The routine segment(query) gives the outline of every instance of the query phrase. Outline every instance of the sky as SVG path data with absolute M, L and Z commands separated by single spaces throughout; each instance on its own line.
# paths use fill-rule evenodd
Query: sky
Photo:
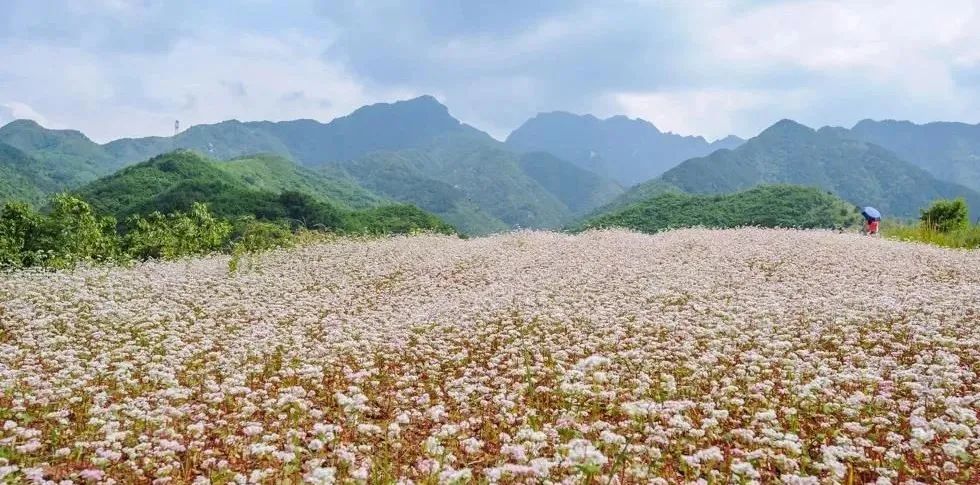
M 175 119 L 183 126 L 233 119 L 245 120 L 334 119 L 363 105 L 431 94 L 447 105 L 454 116 L 501 139 L 537 112 L 568 111 L 606 117 L 619 114 L 646 119 L 664 131 L 718 138 L 733 134 L 749 138 L 782 117 L 813 126 L 850 126 L 863 118 L 980 122 L 980 0 L 908 1 L 662 1 L 496 0 L 492 2 L 431 0 L 5 0 L 0 21 L 0 125 L 16 118 L 31 118 L 48 127 L 79 129 L 100 143 L 122 137 L 172 134 Z

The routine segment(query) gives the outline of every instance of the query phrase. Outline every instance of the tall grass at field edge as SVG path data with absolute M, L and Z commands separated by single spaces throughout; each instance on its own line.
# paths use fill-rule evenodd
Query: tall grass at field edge
M 964 228 L 946 232 L 939 231 L 923 223 L 909 223 L 892 220 L 885 220 L 882 224 L 881 232 L 882 236 L 889 239 L 925 243 L 950 248 L 973 249 L 980 248 L 980 224 L 971 224 Z

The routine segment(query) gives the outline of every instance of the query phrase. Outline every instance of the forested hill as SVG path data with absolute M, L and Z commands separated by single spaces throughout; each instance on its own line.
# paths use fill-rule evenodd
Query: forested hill
M 767 185 L 731 194 L 717 195 L 701 195 L 665 192 L 641 199 L 590 218 L 576 226 L 577 229 L 619 227 L 652 233 L 671 228 L 700 226 L 716 228 L 726 228 L 746 226 L 797 228 L 840 228 L 856 226 L 861 220 L 858 210 L 854 205 L 820 189 L 790 185 Z
M 219 217 L 234 219 L 245 216 L 309 227 L 320 227 L 332 230 L 347 230 L 371 218 L 386 217 L 389 225 L 445 230 L 447 226 L 437 218 L 412 206 L 401 205 L 378 196 L 342 179 L 332 179 L 320 173 L 306 171 L 288 161 L 269 156 L 229 161 L 210 160 L 189 151 L 178 151 L 155 157 L 149 161 L 128 167 L 111 176 L 95 181 L 77 190 L 77 194 L 99 213 L 112 215 L 122 222 L 131 216 L 160 212 L 189 211 L 195 202 L 203 202 Z M 288 179 L 305 176 L 311 190 L 302 191 L 302 185 Z M 358 206 L 352 207 L 343 200 L 359 200 Z M 343 194 L 342 198 L 334 198 L 333 194 Z
M 853 204 L 875 206 L 889 215 L 916 217 L 920 208 L 937 198 L 965 197 L 974 210 L 980 209 L 980 194 L 966 187 L 937 179 L 933 175 L 877 145 L 858 140 L 838 129 L 826 128 L 815 130 L 790 120 L 782 120 L 733 150 L 720 150 L 708 156 L 685 161 L 662 176 L 662 181 L 691 193 L 729 193 L 747 189 L 760 184 L 787 183 L 818 187 L 832 192 Z

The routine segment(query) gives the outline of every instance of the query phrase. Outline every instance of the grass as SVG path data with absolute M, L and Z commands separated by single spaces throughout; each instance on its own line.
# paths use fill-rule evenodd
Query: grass
M 944 247 L 968 249 L 975 249 L 980 248 L 980 224 L 972 224 L 964 229 L 947 232 L 941 232 L 921 223 L 910 224 L 892 220 L 887 220 L 882 223 L 881 233 L 883 237 L 896 240 L 920 242 Z

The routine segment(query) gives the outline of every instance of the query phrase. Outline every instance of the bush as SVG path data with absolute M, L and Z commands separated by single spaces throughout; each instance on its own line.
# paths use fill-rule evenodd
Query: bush
M 155 212 L 146 217 L 134 216 L 129 219 L 129 224 L 132 228 L 125 236 L 125 245 L 128 255 L 138 259 L 164 259 L 171 260 L 189 256 L 205 254 L 217 251 L 227 244 L 233 228 L 228 222 L 216 219 L 203 204 L 194 203 L 189 213 L 176 212 L 166 215 Z
M 955 199 L 941 199 L 933 202 L 931 206 L 926 209 L 922 210 L 920 218 L 922 222 L 934 230 L 945 233 L 965 229 L 969 226 L 968 209 L 966 202 L 962 197 Z
M 232 247 L 232 253 L 252 253 L 293 246 L 294 235 L 284 223 L 276 223 L 251 219 L 245 219 L 239 223 L 239 228 Z
M 295 238 L 286 222 L 278 223 L 257 220 L 250 218 L 245 218 L 239 222 L 239 232 L 231 249 L 232 256 L 228 263 L 230 272 L 235 272 L 239 269 L 242 257 L 246 255 L 279 248 L 292 247 L 295 243 Z
M 13 267 L 18 268 L 32 265 L 36 248 L 31 247 L 39 234 L 42 222 L 42 218 L 25 203 L 10 202 L 6 204 L 0 213 L 0 267 Z
M 18 267 L 43 266 L 57 268 L 68 268 L 80 262 L 107 262 L 120 257 L 118 241 L 115 231 L 115 218 L 97 216 L 87 202 L 63 193 L 52 200 L 50 213 L 44 216 L 22 203 L 7 203 L 0 214 L 0 267 Z

